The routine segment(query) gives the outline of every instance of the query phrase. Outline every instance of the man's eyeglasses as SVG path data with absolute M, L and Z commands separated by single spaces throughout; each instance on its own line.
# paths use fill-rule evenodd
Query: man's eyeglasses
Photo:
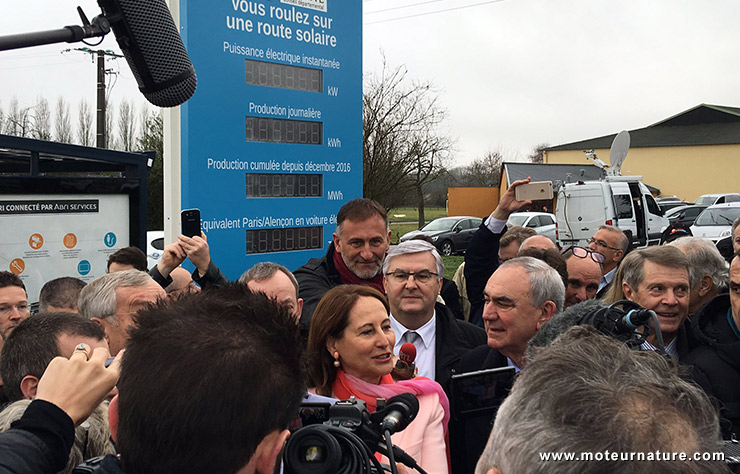
M 564 254 L 570 250 L 574 256 L 581 258 L 586 258 L 590 255 L 591 259 L 597 263 L 601 264 L 605 261 L 606 257 L 601 253 L 587 249 L 582 247 L 574 246 L 570 246 L 562 252 Z
M 29 307 L 27 303 L 21 303 L 13 305 L 0 305 L 0 314 L 5 315 L 12 313 L 14 307 L 20 314 L 25 314 L 30 312 Z
M 393 280 L 398 283 L 404 283 L 408 280 L 410 276 L 413 276 L 414 280 L 419 283 L 427 283 L 432 280 L 433 277 L 438 277 L 438 274 L 427 270 L 423 270 L 416 272 L 408 272 L 401 270 L 397 270 L 385 274 L 388 278 Z
M 587 240 L 588 245 L 593 243 L 597 246 L 617 251 L 621 251 L 623 249 L 612 247 L 611 247 L 604 241 L 599 239 L 599 240 L 593 239 L 595 238 L 591 238 Z

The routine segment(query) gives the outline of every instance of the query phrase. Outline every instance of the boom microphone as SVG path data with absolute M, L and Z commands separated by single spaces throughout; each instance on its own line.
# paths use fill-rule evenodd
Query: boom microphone
M 542 327 L 528 343 L 527 354 L 530 358 L 532 350 L 538 347 L 548 346 L 561 334 L 571 327 L 578 325 L 589 325 L 593 326 L 602 333 L 608 335 L 626 343 L 630 348 L 637 349 L 643 343 L 651 331 L 660 332 L 659 324 L 652 329 L 648 324 L 652 316 L 652 312 L 631 301 L 624 300 L 608 305 L 597 300 L 586 300 L 586 301 L 573 305 L 556 315 Z M 645 328 L 640 332 L 635 331 L 641 327 Z
M 405 429 L 408 425 L 417 415 L 419 408 L 419 403 L 417 398 L 411 393 L 402 393 L 392 397 L 387 402 L 386 406 L 383 411 L 384 415 L 381 424 L 382 431 L 389 430 L 391 434 Z
M 626 331 L 630 331 L 645 325 L 648 323 L 651 317 L 651 311 L 644 308 L 638 308 L 630 310 L 625 314 L 619 318 L 616 324 L 617 327 Z
M 170 12 L 164 0 L 97 0 L 108 20 L 126 59 L 137 81 L 140 90 L 149 102 L 158 107 L 171 107 L 179 105 L 188 100 L 195 92 L 197 81 L 194 69 Z

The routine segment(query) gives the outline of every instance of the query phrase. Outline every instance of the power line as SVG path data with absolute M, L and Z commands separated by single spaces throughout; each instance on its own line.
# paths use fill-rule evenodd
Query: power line
M 47 62 L 35 64 L 15 66 L 1 67 L 0 66 L 0 70 L 12 70 L 21 69 L 36 68 L 52 66 L 61 65 L 68 65 L 73 64 L 68 60 L 60 62 Z
M 416 6 L 428 4 L 432 3 L 436 3 L 442 1 L 447 1 L 445 0 L 429 0 L 423 2 L 412 4 L 405 5 L 369 12 L 365 12 L 365 14 L 373 14 L 378 13 L 395 10 L 413 7 Z
M 429 15 L 451 11 L 464 9 L 484 5 L 502 2 L 506 0 L 489 0 L 487 1 L 469 5 L 444 9 L 435 11 L 416 14 L 406 16 L 383 20 L 376 21 L 372 22 L 364 23 L 365 26 L 376 24 L 389 22 L 411 18 Z

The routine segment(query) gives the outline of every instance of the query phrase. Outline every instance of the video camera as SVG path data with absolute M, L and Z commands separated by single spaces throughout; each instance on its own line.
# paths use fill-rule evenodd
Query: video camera
M 334 403 L 305 403 L 300 406 L 298 426 L 288 439 L 283 452 L 284 473 L 291 474 L 381 474 L 386 470 L 396 473 L 395 462 L 400 462 L 425 474 L 415 461 L 399 448 L 391 444 L 390 435 L 405 428 L 415 417 L 418 411 L 418 400 L 412 394 L 404 393 L 385 400 L 379 399 L 378 410 L 371 415 L 367 409 L 365 402 L 354 397 Z M 386 456 L 391 463 L 386 469 L 374 456 L 376 451 Z

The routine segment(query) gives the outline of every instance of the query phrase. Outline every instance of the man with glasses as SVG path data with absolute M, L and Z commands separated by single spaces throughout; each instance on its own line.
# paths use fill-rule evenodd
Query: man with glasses
M 383 273 L 385 277 L 385 289 L 391 309 L 391 326 L 396 336 L 394 351 L 396 355 L 403 343 L 412 342 L 417 350 L 416 363 L 418 375 L 438 381 L 447 392 L 452 367 L 467 350 L 486 343 L 485 331 L 464 321 L 457 320 L 453 314 L 445 305 L 436 302 L 436 298 L 440 291 L 444 268 L 441 258 L 432 244 L 419 240 L 408 240 L 390 248 L 383 265 Z
M 589 241 L 589 250 L 600 252 L 606 258 L 602 264 L 602 276 L 600 280 L 597 297 L 601 297 L 608 288 L 613 278 L 620 261 L 622 260 L 629 246 L 629 240 L 622 230 L 616 227 L 603 224 Z
M 26 289 L 21 279 L 14 274 L 6 271 L 0 271 L 0 335 L 4 340 L 18 324 L 30 316 L 29 308 Z
M 566 260 L 568 277 L 566 289 L 564 306 L 565 308 L 589 299 L 595 299 L 602 274 L 602 269 L 601 265 L 605 260 L 605 256 L 599 252 L 577 246 L 573 246 L 564 250 L 563 255 Z

